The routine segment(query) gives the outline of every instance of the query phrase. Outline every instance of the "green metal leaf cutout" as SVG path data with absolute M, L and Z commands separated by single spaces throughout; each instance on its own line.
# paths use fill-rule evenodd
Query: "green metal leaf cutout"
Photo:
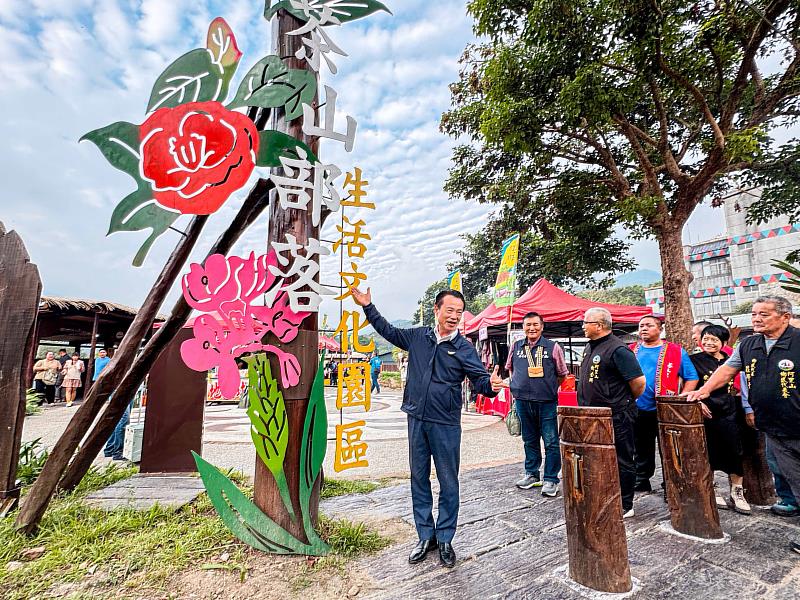
M 117 169 L 126 173 L 139 183 L 139 151 L 140 139 L 139 126 L 125 121 L 119 121 L 102 128 L 94 130 L 82 136 L 79 141 L 88 140 L 95 144 L 111 165 Z
M 263 58 L 250 69 L 243 79 L 234 98 L 227 108 L 231 109 L 249 106 L 256 106 L 264 108 L 284 107 L 287 119 L 292 120 L 303 115 L 302 103 L 312 104 L 317 91 L 316 73 L 302 69 L 289 69 L 278 56 L 271 55 Z
M 264 17 L 269 20 L 282 8 L 294 16 L 304 21 L 309 21 L 309 13 L 320 22 L 323 9 L 330 8 L 333 16 L 341 23 L 352 21 L 382 10 L 392 15 L 390 10 L 382 3 L 375 0 L 295 0 L 294 7 L 291 0 L 281 0 L 273 6 L 269 0 L 266 3 Z M 334 23 L 322 23 L 326 24 L 336 24 Z M 306 5 L 305 10 L 302 5 Z
M 310 508 L 311 492 L 315 482 L 319 476 L 327 445 L 327 415 L 324 397 L 323 369 L 325 357 L 323 352 L 315 377 L 304 424 L 300 459 L 299 496 L 303 528 L 308 543 L 296 538 L 266 515 L 215 467 L 193 452 L 194 459 L 211 501 L 228 529 L 240 540 L 255 548 L 266 552 L 280 554 L 301 554 L 321 556 L 329 552 L 330 548 L 319 536 L 313 527 Z M 283 398 L 271 373 L 268 362 L 263 355 L 256 355 L 248 360 L 251 390 L 254 384 L 259 391 L 257 399 L 250 395 L 251 407 L 254 400 L 263 406 L 263 410 L 256 409 L 256 420 L 248 409 L 254 428 L 267 431 L 275 440 L 285 433 L 288 440 L 288 421 L 275 438 L 276 429 L 271 426 L 264 427 L 263 414 L 278 414 L 278 405 L 283 403 Z M 260 441 L 256 443 L 258 455 L 262 456 L 258 448 Z M 282 411 L 285 419 L 285 404 Z
M 269 361 L 265 352 L 247 357 L 249 386 L 248 390 L 249 402 L 247 413 L 251 422 L 251 435 L 257 454 L 274 477 L 283 503 L 293 520 L 295 516 L 283 466 L 288 440 L 288 422 L 283 395 L 279 389 L 277 380 L 272 375 Z
M 215 63 L 212 52 L 205 48 L 199 48 L 184 54 L 167 67 L 157 80 L 152 90 L 147 109 L 148 113 L 163 107 L 175 107 L 181 104 L 192 102 L 200 102 L 225 99 L 221 97 L 224 72 L 221 64 Z
M 146 256 L 156 239 L 168 230 L 180 215 L 180 213 L 167 210 L 156 204 L 152 197 L 150 188 L 142 184 L 137 190 L 129 195 L 119 203 L 112 214 L 110 225 L 107 235 L 122 231 L 139 231 L 151 228 L 151 233 L 143 243 L 133 260 L 133 265 L 138 267 L 142 265 Z
M 324 397 L 324 372 L 325 352 L 322 352 L 313 384 L 305 420 L 301 445 L 299 497 L 305 532 L 310 543 L 321 552 L 327 552 L 328 546 L 317 534 L 313 527 L 310 511 L 310 502 L 313 486 L 319 475 L 327 448 L 327 410 Z
M 192 452 L 199 472 L 211 501 L 223 522 L 236 537 L 252 547 L 269 553 L 282 554 L 299 554 L 318 555 L 313 545 L 306 544 L 298 540 L 267 516 L 226 477 L 214 466 L 203 459 L 197 453 Z
M 289 156 L 293 158 L 297 158 L 297 148 L 301 148 L 306 152 L 307 158 L 312 164 L 317 162 L 317 157 L 306 144 L 282 132 L 271 130 L 259 132 L 260 141 L 259 146 L 259 151 L 256 160 L 256 165 L 262 167 L 281 167 L 280 156 Z

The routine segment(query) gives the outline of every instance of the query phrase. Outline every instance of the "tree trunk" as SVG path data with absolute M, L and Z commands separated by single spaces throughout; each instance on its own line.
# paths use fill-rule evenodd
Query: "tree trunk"
M 689 285 L 692 280 L 692 275 L 686 269 L 683 256 L 682 233 L 682 224 L 669 222 L 656 229 L 656 237 L 659 245 L 665 301 L 665 326 L 667 337 L 670 341 L 680 344 L 688 351 L 692 350 L 691 330 L 693 322 L 693 316 L 689 296 Z
M 158 310 L 179 275 L 207 220 L 208 216 L 196 216 L 192 220 L 186 233 L 175 248 L 122 340 L 118 349 L 111 361 L 88 391 L 83 401 L 49 455 L 42 471 L 26 497 L 15 523 L 16 530 L 31 535 L 36 529 L 65 469 L 82 439 L 102 407 L 103 403 L 118 385 L 134 359 L 146 334 L 151 328 Z
M 303 323 L 298 336 L 291 344 L 283 345 L 284 349 L 296 355 L 301 365 L 301 377 L 298 386 L 283 390 L 290 433 L 284 463 L 284 467 L 295 514 L 299 514 L 299 496 L 300 450 L 303 426 L 309 401 L 309 394 L 317 367 L 317 313 L 312 313 Z M 254 494 L 255 504 L 267 515 L 298 539 L 306 539 L 302 519 L 292 520 L 284 506 L 274 477 L 261 460 L 256 459 Z M 287 232 L 295 236 L 299 244 L 305 245 L 309 238 L 319 238 L 319 228 L 312 225 L 310 211 L 294 209 L 283 210 L 274 195 L 270 209 L 268 245 L 274 241 L 285 242 Z M 282 9 L 273 20 L 273 50 L 290 69 L 310 69 L 306 61 L 295 58 L 296 51 L 302 47 L 302 36 L 290 36 L 286 34 L 301 27 L 303 23 Z M 318 155 L 319 139 L 306 136 L 302 130 L 302 118 L 297 118 L 290 122 L 286 122 L 284 109 L 273 109 L 272 127 L 306 143 Z M 319 500 L 319 478 L 310 501 L 312 517 L 315 523 Z M 276 342 L 271 334 L 267 338 L 271 344 Z M 317 107 L 319 101 L 315 98 L 312 106 Z
M 72 462 L 67 469 L 59 485 L 60 489 L 71 490 L 81 481 L 108 438 L 144 379 L 149 369 L 161 352 L 174 338 L 186 322 L 192 310 L 182 295 L 176 302 L 169 317 L 148 341 L 119 384 L 111 401 L 86 439 Z M 207 256 L 218 254 L 226 255 L 244 232 L 266 208 L 272 183 L 263 179 L 258 181 L 246 199 L 237 215 L 209 251 Z

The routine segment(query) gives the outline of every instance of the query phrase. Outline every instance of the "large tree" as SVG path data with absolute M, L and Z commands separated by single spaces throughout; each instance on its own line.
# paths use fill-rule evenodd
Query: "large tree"
M 443 116 L 442 129 L 454 136 L 467 135 L 472 143 L 457 148 L 448 189 L 455 195 L 486 201 L 511 202 L 518 213 L 552 203 L 573 204 L 587 224 L 601 216 L 618 219 L 633 236 L 654 236 L 659 243 L 668 320 L 672 337 L 688 346 L 692 314 L 687 293 L 691 277 L 684 266 L 681 231 L 693 211 L 703 200 L 718 201 L 740 185 L 743 173 L 775 171 L 777 165 L 792 165 L 792 143 L 779 143 L 769 135 L 777 127 L 793 123 L 799 114 L 800 10 L 796 0 L 704 1 L 669 0 L 472 0 L 467 8 L 475 20 L 475 32 L 487 41 L 466 48 L 459 81 L 451 86 L 454 108 Z

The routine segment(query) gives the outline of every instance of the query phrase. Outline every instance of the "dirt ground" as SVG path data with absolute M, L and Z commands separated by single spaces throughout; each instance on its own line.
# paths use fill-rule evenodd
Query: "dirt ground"
M 279 600 L 296 599 L 311 600 L 357 598 L 373 588 L 373 580 L 344 559 L 337 557 L 315 558 L 267 555 L 253 550 L 246 553 L 245 570 L 220 568 L 210 569 L 194 568 L 175 575 L 165 585 L 166 592 L 161 591 L 136 595 L 137 600 L 242 600 L 256 598 L 260 600 Z M 367 521 L 368 526 L 397 543 L 404 542 L 415 536 L 414 527 L 398 519 Z

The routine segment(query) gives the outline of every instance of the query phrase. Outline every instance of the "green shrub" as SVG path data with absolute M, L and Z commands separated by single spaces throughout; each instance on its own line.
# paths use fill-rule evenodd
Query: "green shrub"
M 38 414 L 42 411 L 40 407 L 44 399 L 44 394 L 38 392 L 33 388 L 31 388 L 26 391 L 26 410 L 25 415 L 28 416 Z
M 47 449 L 43 447 L 40 437 L 35 439 L 21 444 L 20 448 L 17 472 L 17 477 L 21 482 L 23 486 L 31 485 L 40 474 L 49 455 Z

